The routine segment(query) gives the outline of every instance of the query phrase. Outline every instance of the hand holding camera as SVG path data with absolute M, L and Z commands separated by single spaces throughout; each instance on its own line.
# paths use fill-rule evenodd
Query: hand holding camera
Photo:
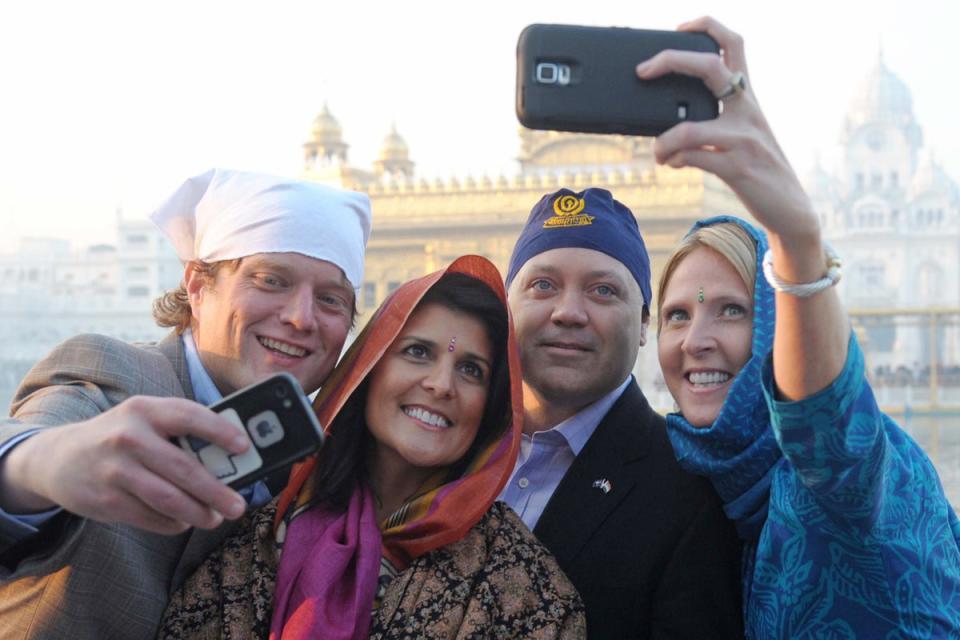
M 238 436 L 246 438 L 251 445 L 241 453 L 232 452 L 205 440 L 190 436 L 180 436 L 179 441 L 181 448 L 193 455 L 216 477 L 233 488 L 245 487 L 319 450 L 323 442 L 323 432 L 311 407 L 295 378 L 288 373 L 281 373 L 232 394 L 209 408 L 229 421 Z
M 758 104 L 749 76 L 742 38 L 712 18 L 705 17 L 680 25 L 680 30 L 705 32 L 721 46 L 722 56 L 673 50 L 663 51 L 638 65 L 636 71 L 640 79 L 654 79 L 673 72 L 699 78 L 722 102 L 722 112 L 716 120 L 682 123 L 661 134 L 654 143 L 656 162 L 677 168 L 691 166 L 713 173 L 727 183 L 754 217 L 773 235 L 786 237 L 809 238 L 812 234 L 819 235 L 819 226 L 808 197 L 778 143 Z M 819 249 L 819 237 L 815 243 Z
M 810 202 L 759 107 L 749 79 L 742 38 L 712 18 L 704 17 L 681 25 L 677 32 L 556 25 L 531 25 L 522 32 L 518 44 L 517 89 L 517 115 L 523 125 L 537 129 L 658 136 L 654 146 L 656 162 L 674 167 L 697 167 L 718 176 L 730 186 L 753 216 L 773 234 L 803 238 L 819 232 Z
M 238 494 L 215 479 L 178 447 L 171 445 L 171 439 L 187 437 L 201 438 L 234 455 L 241 455 L 250 445 L 237 437 L 228 422 L 205 407 L 187 399 L 135 396 L 89 420 L 51 429 L 44 429 L 20 443 L 5 457 L 1 470 L 7 490 L 2 497 L 5 510 L 17 513 L 38 512 L 57 507 L 81 516 L 104 522 L 116 522 L 163 534 L 179 533 L 190 527 L 213 528 L 221 524 L 224 518 L 237 518 L 243 514 L 247 504 Z

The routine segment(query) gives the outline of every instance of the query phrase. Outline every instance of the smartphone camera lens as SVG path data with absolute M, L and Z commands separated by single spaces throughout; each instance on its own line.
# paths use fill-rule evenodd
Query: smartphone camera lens
M 257 434 L 261 439 L 265 439 L 270 437 L 273 432 L 273 425 L 268 421 L 264 420 L 257 423 L 255 427 Z
M 552 63 L 539 63 L 536 68 L 536 78 L 539 83 L 546 84 L 554 84 L 557 82 L 558 72 L 557 65 Z
M 275 393 L 278 398 L 285 398 L 288 394 L 288 389 L 284 386 L 279 386 L 275 388 Z
M 571 68 L 568 64 L 557 62 L 541 62 L 536 65 L 535 71 L 536 81 L 541 84 L 549 84 L 565 86 L 570 84 L 572 75 Z

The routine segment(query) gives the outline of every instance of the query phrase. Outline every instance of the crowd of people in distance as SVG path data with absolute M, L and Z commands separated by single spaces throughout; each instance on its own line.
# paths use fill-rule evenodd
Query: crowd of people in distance
M 557 190 L 534 204 L 503 275 L 484 257 L 468 255 L 392 291 L 340 357 L 354 322 L 372 216 L 366 195 L 297 180 L 217 168 L 188 180 L 152 215 L 185 264 L 182 284 L 156 301 L 153 315 L 172 332 L 157 344 L 130 344 L 101 335 L 78 335 L 57 347 L 22 379 L 0 437 L 0 636 L 21 638 L 503 638 L 960 638 L 960 525 L 927 455 L 875 402 L 859 344 L 836 292 L 840 261 L 822 241 L 818 218 L 757 104 L 740 36 L 709 17 L 678 27 L 711 35 L 722 54 L 667 50 L 636 65 L 641 81 L 677 72 L 701 79 L 724 105 L 717 120 L 681 123 L 655 139 L 656 162 L 712 172 L 731 188 L 756 223 L 721 214 L 697 222 L 668 258 L 654 296 L 649 257 L 634 213 L 603 189 Z M 255 443 L 232 420 L 206 407 L 279 371 L 291 374 L 308 395 L 327 439 L 320 451 L 237 490 L 218 480 L 182 442 L 205 441 L 229 461 L 250 454 Z M 663 417 L 651 408 L 631 371 L 653 330 L 663 377 L 678 410 Z
M 893 367 L 889 365 L 881 365 L 874 368 L 871 377 L 872 384 L 878 387 L 893 387 L 897 388 L 912 387 L 919 387 L 928 388 L 934 380 L 934 373 L 937 386 L 948 387 L 955 387 L 960 386 L 960 366 L 937 364 L 935 368 L 929 365 L 921 366 L 916 362 L 909 366 L 903 364 Z

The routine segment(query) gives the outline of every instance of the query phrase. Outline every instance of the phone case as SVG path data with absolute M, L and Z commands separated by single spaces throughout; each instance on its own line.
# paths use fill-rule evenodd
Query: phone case
M 191 436 L 179 436 L 179 445 L 194 456 L 214 475 L 235 489 L 246 486 L 317 451 L 322 446 L 324 437 L 322 429 L 309 402 L 295 378 L 287 373 L 279 373 L 265 380 L 235 392 L 209 408 L 229 419 L 235 427 L 250 439 L 251 445 L 244 454 L 234 455 L 202 439 Z
M 521 124 L 529 128 L 595 133 L 611 133 L 654 136 L 685 120 L 701 121 L 716 118 L 720 112 L 717 99 L 699 78 L 672 74 L 648 81 L 640 80 L 635 73 L 636 65 L 666 48 L 718 53 L 720 48 L 709 35 L 703 33 L 543 24 L 533 24 L 525 28 L 519 37 L 517 56 L 516 112 Z

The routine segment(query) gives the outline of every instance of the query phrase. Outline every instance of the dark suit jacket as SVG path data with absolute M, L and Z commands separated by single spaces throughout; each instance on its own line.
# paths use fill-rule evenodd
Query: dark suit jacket
M 684 472 L 677 463 L 665 429 L 665 420 L 652 410 L 634 380 L 611 408 L 559 484 L 533 532 L 553 553 L 582 596 L 587 608 L 588 637 L 594 639 L 645 638 L 743 638 L 740 575 L 741 546 L 734 528 L 722 510 L 721 502 L 707 480 Z M 605 478 L 611 489 L 606 493 L 592 485 Z
M 0 638 L 153 638 L 170 594 L 219 543 L 234 526 L 231 522 L 214 531 L 192 530 L 174 537 L 154 534 L 119 524 L 106 524 L 63 513 L 33 538 L 16 542 L 9 535 L 0 537 Z M 27 430 L 86 420 L 102 413 L 133 394 L 193 398 L 181 341 L 173 334 L 157 345 L 134 346 L 102 336 L 87 335 L 71 338 L 34 367 L 20 386 L 13 407 L 13 419 L 0 421 L 0 442 L 6 441 Z

